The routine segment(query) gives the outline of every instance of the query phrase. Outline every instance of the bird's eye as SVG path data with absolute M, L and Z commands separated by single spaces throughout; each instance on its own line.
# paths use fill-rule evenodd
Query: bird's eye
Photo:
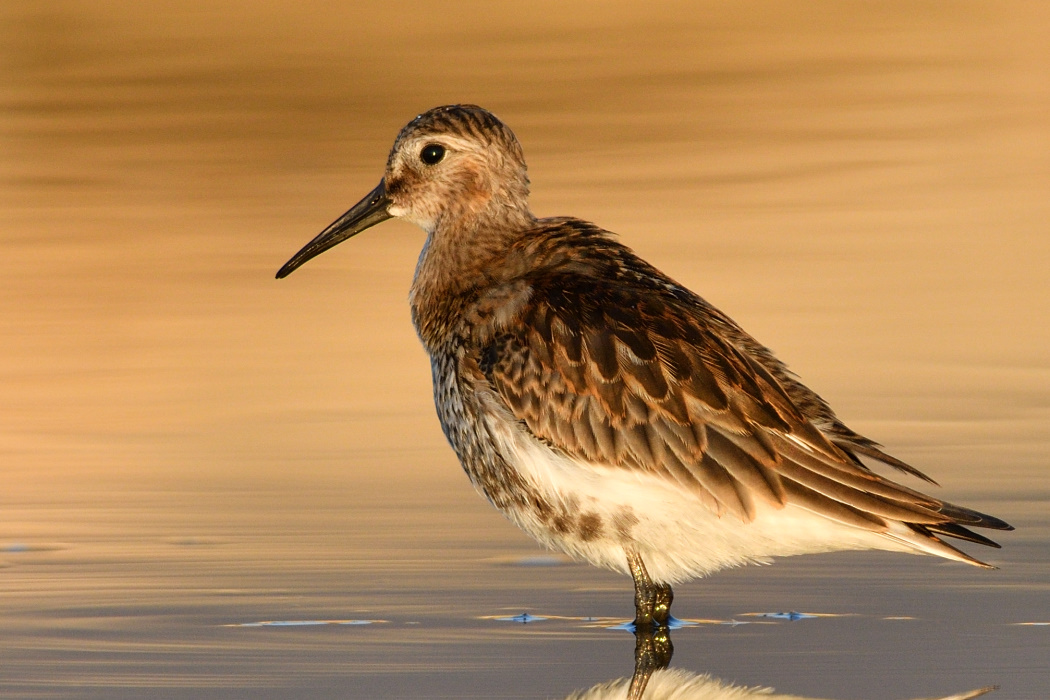
M 429 144 L 424 147 L 420 153 L 420 158 L 422 162 L 428 165 L 434 165 L 441 161 L 445 155 L 446 149 L 439 144 Z

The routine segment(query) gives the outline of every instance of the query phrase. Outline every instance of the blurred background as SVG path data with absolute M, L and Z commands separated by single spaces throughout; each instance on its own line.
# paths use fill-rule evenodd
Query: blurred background
M 992 574 L 918 558 L 851 555 L 783 561 L 771 569 L 731 572 L 681 588 L 679 614 L 726 619 L 763 605 L 865 615 L 866 624 L 829 622 L 802 642 L 788 624 L 717 639 L 686 629 L 675 660 L 691 669 L 810 695 L 866 698 L 929 695 L 999 682 L 1003 698 L 1047 696 L 1048 627 L 1010 625 L 1050 621 L 1050 469 L 1050 41 L 1050 5 L 1038 2 L 703 2 L 532 4 L 353 2 L 7 2 L 0 5 L 0 490 L 0 688 L 9 697 L 222 697 L 303 696 L 552 697 L 630 671 L 628 636 L 571 622 L 512 629 L 481 617 L 524 612 L 572 617 L 630 616 L 630 581 L 548 557 L 472 492 L 433 415 L 428 362 L 411 329 L 406 296 L 423 234 L 406 223 L 386 222 L 279 282 L 272 277 L 283 261 L 379 182 L 393 136 L 414 115 L 439 104 L 470 101 L 491 109 L 518 134 L 530 166 L 534 213 L 592 219 L 737 320 L 833 404 L 845 421 L 944 484 L 936 494 L 992 513 L 1020 526 L 1001 550 L 979 552 L 1003 569 Z M 370 624 L 283 629 L 226 627 L 263 621 L 312 622 L 347 618 Z M 908 632 L 871 621 L 886 617 L 921 618 Z

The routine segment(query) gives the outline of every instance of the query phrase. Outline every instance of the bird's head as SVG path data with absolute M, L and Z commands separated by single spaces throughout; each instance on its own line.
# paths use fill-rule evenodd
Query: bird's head
M 416 224 L 432 235 L 447 223 L 463 229 L 511 224 L 532 218 L 527 206 L 528 177 L 521 147 L 513 132 L 491 113 L 475 105 L 453 105 L 435 108 L 416 117 L 401 130 L 390 152 L 384 177 L 376 188 L 329 226 L 287 262 L 276 275 L 282 279 L 308 260 L 343 241 L 389 218 L 397 217 Z

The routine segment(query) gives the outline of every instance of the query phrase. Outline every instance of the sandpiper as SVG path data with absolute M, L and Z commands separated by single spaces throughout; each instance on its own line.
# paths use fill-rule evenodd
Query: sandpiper
M 942 539 L 946 537 L 999 547 L 970 528 L 1013 529 L 997 518 L 937 499 L 875 473 L 860 457 L 933 481 L 842 423 L 824 400 L 805 386 L 767 349 L 720 311 L 643 260 L 599 226 L 574 218 L 535 218 L 528 206 L 529 182 L 522 150 L 513 132 L 491 113 L 471 104 L 438 107 L 414 118 L 397 135 L 379 185 L 290 259 L 276 275 L 282 279 L 312 257 L 392 216 L 420 225 L 427 235 L 409 293 L 413 322 L 431 361 L 435 401 L 440 424 L 474 486 L 503 514 L 539 542 L 581 560 L 633 576 L 637 628 L 667 625 L 674 584 L 726 568 L 788 555 L 847 550 L 885 550 L 928 554 L 987 567 Z

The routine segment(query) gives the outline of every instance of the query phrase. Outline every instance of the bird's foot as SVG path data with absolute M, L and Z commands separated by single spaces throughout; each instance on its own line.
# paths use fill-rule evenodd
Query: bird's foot
M 673 618 L 670 612 L 673 595 L 671 586 L 652 584 L 648 587 L 637 589 L 635 598 L 636 616 L 633 624 L 635 631 L 653 630 L 667 628 Z
M 673 599 L 673 592 L 670 585 L 656 583 L 650 578 L 640 555 L 628 550 L 627 557 L 629 566 L 635 586 L 635 598 L 636 616 L 634 622 L 635 632 L 667 627 L 671 617 L 670 610 Z

